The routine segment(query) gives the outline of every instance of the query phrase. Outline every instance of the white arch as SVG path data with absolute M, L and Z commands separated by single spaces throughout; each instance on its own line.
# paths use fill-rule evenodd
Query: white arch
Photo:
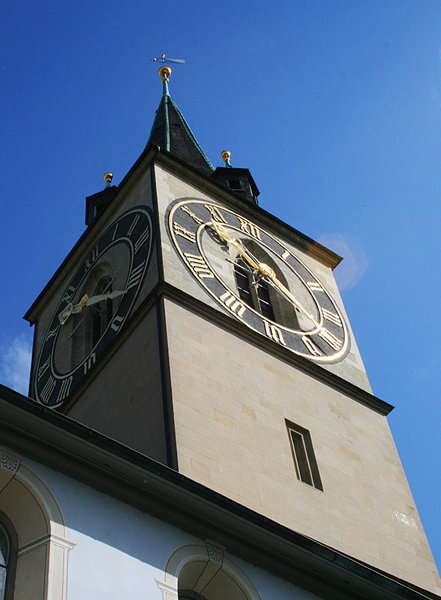
M 156 580 L 161 591 L 163 600 L 178 600 L 179 588 L 179 579 L 185 567 L 196 562 L 205 563 L 199 575 L 193 591 L 202 594 L 207 585 L 214 580 L 220 572 L 227 573 L 248 600 L 261 600 L 261 596 L 252 582 L 246 574 L 234 561 L 225 554 L 225 548 L 214 542 L 207 540 L 205 544 L 201 543 L 183 545 L 175 549 L 168 558 L 164 566 L 164 577 L 162 581 Z
M 53 494 L 45 484 L 33 471 L 23 464 L 20 456 L 5 448 L 0 448 L 0 509 L 12 523 L 17 535 L 17 555 L 14 600 L 27 600 L 31 597 L 35 600 L 66 600 L 67 553 L 74 545 L 67 540 L 64 516 Z

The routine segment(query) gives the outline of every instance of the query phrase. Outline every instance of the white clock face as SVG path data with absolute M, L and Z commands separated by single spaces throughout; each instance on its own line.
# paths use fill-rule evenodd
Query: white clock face
M 177 252 L 189 271 L 207 292 L 231 315 L 247 326 L 293 352 L 317 362 L 333 362 L 341 359 L 347 351 L 348 343 L 347 326 L 339 309 L 331 295 L 303 262 L 271 234 L 242 215 L 215 203 L 193 199 L 175 202 L 170 209 L 168 219 L 169 232 Z
M 97 364 L 115 337 L 119 335 L 131 313 L 140 290 L 148 267 L 152 243 L 152 222 L 150 214 L 144 207 L 136 207 L 126 212 L 113 222 L 99 238 L 77 269 L 66 288 L 45 335 L 34 376 L 34 391 L 36 399 L 47 406 L 56 407 L 68 401 L 82 381 Z

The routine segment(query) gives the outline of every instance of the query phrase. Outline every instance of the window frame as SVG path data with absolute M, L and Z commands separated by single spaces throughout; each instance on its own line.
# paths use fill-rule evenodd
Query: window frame
M 17 535 L 11 522 L 4 513 L 0 511 L 0 526 L 4 531 L 6 535 L 9 547 L 8 550 L 8 558 L 6 566 L 5 592 L 3 598 L 0 597 L 0 600 L 13 600 L 14 593 L 18 546 Z
M 286 419 L 285 420 L 288 435 L 294 464 L 297 477 L 300 481 L 320 491 L 324 491 L 322 482 L 313 446 L 310 431 Z

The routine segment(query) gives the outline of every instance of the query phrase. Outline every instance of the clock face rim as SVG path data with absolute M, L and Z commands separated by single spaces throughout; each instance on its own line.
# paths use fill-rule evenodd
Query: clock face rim
M 248 327 L 286 348 L 293 353 L 320 364 L 328 364 L 338 362 L 346 356 L 349 348 L 349 330 L 341 310 L 326 287 L 305 263 L 300 259 L 298 255 L 265 229 L 257 225 L 246 216 L 215 201 L 196 198 L 186 198 L 177 200 L 170 204 L 166 213 L 167 229 L 175 250 L 188 270 L 207 293 L 229 314 L 234 316 Z M 198 223 L 192 218 L 186 219 L 186 226 L 195 236 L 194 245 L 204 262 L 221 286 L 233 296 L 235 300 L 231 302 L 231 307 L 235 301 L 243 305 L 262 321 L 270 323 L 271 331 L 265 330 L 267 335 L 260 329 L 245 321 L 238 316 L 237 310 L 232 310 L 221 300 L 219 295 L 209 287 L 204 279 L 209 275 L 204 276 L 197 272 L 186 256 L 182 247 L 184 243 L 176 239 L 182 237 L 173 229 L 174 218 L 181 205 L 191 209 L 191 204 L 204 205 L 209 205 L 215 210 L 220 210 L 234 216 L 239 221 L 244 220 L 269 238 L 277 246 L 283 250 L 279 254 L 265 242 L 250 235 L 246 236 L 261 246 L 266 253 L 278 258 L 306 289 L 318 308 L 321 328 L 329 332 L 329 327 L 335 330 L 333 324 L 326 323 L 326 327 L 323 327 L 324 316 L 322 304 L 331 305 L 339 322 L 338 328 L 341 334 L 338 341 L 342 345 L 337 349 L 328 346 L 326 342 L 318 348 L 315 344 L 311 344 L 310 336 L 318 336 L 319 330 L 315 327 L 313 331 L 295 330 L 262 316 L 256 309 L 240 299 L 237 292 L 228 287 L 212 266 L 205 254 L 202 239 L 204 230 L 208 228 L 212 218 L 207 208 L 207 219 Z M 306 347 L 305 351 L 301 351 L 290 344 L 285 343 L 283 335 L 285 332 L 295 335 L 297 339 L 307 336 L 309 345 L 303 342 Z M 288 261 L 289 258 L 294 259 L 308 274 L 312 279 L 307 279 L 311 284 L 316 283 L 319 289 L 311 290 L 306 283 L 304 279 Z M 230 230 L 243 234 L 239 226 L 227 222 L 226 226 Z M 328 302 L 320 301 L 315 294 L 323 294 Z M 310 348 L 321 351 L 319 355 L 314 355 Z M 287 253 L 286 259 L 281 258 L 283 253 Z M 282 331 L 281 341 L 279 337 L 278 330 Z
M 127 210 L 114 219 L 91 245 L 88 253 L 80 262 L 61 293 L 59 301 L 43 337 L 33 376 L 33 390 L 36 401 L 47 407 L 56 408 L 68 401 L 84 379 L 107 351 L 113 341 L 125 327 L 144 281 L 151 260 L 153 244 L 153 219 L 150 207 L 143 205 L 137 205 Z M 85 353 L 80 362 L 73 368 L 62 373 L 56 366 L 55 353 L 62 326 L 59 321 L 58 316 L 84 285 L 88 277 L 98 265 L 107 252 L 122 243 L 129 250 L 128 266 L 125 282 L 126 293 L 122 295 L 110 322 L 95 345 Z M 52 378 L 56 382 L 47 402 L 42 399 L 43 385 L 39 383 L 41 378 L 45 383 Z M 118 232 L 120 223 L 129 219 L 136 224 L 131 230 Z M 48 362 L 48 366 L 39 378 L 40 369 Z M 105 244 L 95 256 L 94 251 L 99 248 L 101 242 Z M 103 241 L 113 233 L 111 241 Z M 137 236 L 139 228 L 138 223 L 142 225 L 141 232 Z M 43 376 L 47 370 L 50 374 L 47 378 Z

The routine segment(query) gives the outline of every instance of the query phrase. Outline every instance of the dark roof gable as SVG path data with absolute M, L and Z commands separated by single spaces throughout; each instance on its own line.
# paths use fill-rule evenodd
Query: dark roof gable
M 182 114 L 174 101 L 168 93 L 168 86 L 164 82 L 164 93 L 157 111 L 148 142 L 153 144 L 169 152 L 207 175 L 211 175 L 214 169 L 211 163 L 200 146 Z

